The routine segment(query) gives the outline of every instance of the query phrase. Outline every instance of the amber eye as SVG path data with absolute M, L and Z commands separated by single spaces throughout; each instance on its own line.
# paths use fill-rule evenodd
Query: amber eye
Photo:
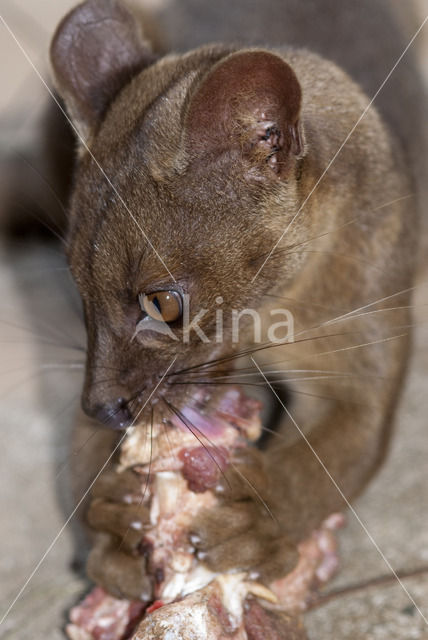
M 152 319 L 163 321 L 167 323 L 171 323 L 179 319 L 182 314 L 182 299 L 180 294 L 175 291 L 160 291 L 154 293 L 141 295 L 140 302 L 142 308 Z

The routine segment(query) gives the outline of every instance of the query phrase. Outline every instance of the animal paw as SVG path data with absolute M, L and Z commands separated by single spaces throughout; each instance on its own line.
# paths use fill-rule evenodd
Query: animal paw
M 145 600 L 150 600 L 152 592 L 152 580 L 146 573 L 146 561 L 142 542 L 145 532 L 150 525 L 148 508 L 144 503 L 144 496 L 142 492 L 141 475 L 129 469 L 121 473 L 115 471 L 104 474 L 99 478 L 94 486 L 91 503 L 88 510 L 87 521 L 91 528 L 97 532 L 94 546 L 88 558 L 87 571 L 89 577 L 115 597 Z
M 268 582 L 291 571 L 298 562 L 298 549 L 284 533 L 275 514 L 275 509 L 270 507 L 271 489 L 269 476 L 265 469 L 263 454 L 257 450 L 248 448 L 239 453 L 239 457 L 233 458 L 216 490 L 219 500 L 218 506 L 201 511 L 192 523 L 189 539 L 196 550 L 197 557 L 212 570 L 219 572 L 225 572 L 231 569 L 249 571 L 255 579 Z

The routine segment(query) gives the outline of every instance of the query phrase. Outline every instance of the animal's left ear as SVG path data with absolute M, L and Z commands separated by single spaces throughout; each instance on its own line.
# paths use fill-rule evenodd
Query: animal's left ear
M 118 93 L 138 71 L 154 61 L 155 57 L 140 31 L 140 26 L 129 10 L 117 0 L 87 0 L 67 14 L 58 27 L 51 45 L 51 59 L 56 87 L 64 102 L 82 137 L 86 140 L 102 119 L 109 105 Z
M 295 159 L 304 155 L 304 140 L 300 117 L 302 94 L 299 82 L 292 68 L 279 56 L 264 50 L 250 50 L 231 54 L 216 65 L 200 83 L 190 101 L 186 118 L 186 146 L 190 155 L 215 155 L 230 152 L 241 154 L 249 162 L 249 176 L 259 177 L 265 175 L 286 177 Z

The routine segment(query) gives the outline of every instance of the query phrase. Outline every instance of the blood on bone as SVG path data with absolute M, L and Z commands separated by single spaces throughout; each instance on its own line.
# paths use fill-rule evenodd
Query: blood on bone
M 149 606 L 146 610 L 146 614 L 149 614 L 164 606 L 164 602 L 161 600 L 155 600 L 152 605 Z

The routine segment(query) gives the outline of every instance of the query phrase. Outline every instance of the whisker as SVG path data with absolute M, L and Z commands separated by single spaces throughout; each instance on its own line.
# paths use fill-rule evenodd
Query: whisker
M 80 351 L 84 351 L 84 349 L 81 345 L 63 343 L 53 340 L 46 336 L 41 334 L 37 334 L 35 331 L 28 327 L 21 325 L 2 319 L 0 319 L 0 323 L 4 325 L 9 326 L 15 329 L 18 329 L 31 334 L 35 338 L 44 344 L 48 344 L 56 346 L 62 348 L 71 349 Z M 16 342 L 16 340 L 11 340 L 11 342 Z
M 58 239 L 62 245 L 67 249 L 68 245 L 66 241 L 61 235 L 48 221 L 44 219 L 35 212 L 35 210 L 26 206 L 21 202 L 15 200 L 13 204 L 18 208 L 23 211 L 28 215 L 33 218 L 37 220 L 40 225 L 44 227 Z
M 316 307 L 330 312 L 339 313 L 337 312 L 344 313 L 344 309 L 339 309 L 324 305 L 318 303 L 310 302 L 303 303 L 303 302 L 287 296 L 283 296 L 272 294 L 264 294 L 264 297 L 268 297 L 281 300 L 282 301 L 288 301 L 293 302 L 295 306 L 299 306 L 305 308 L 311 308 Z
M 346 398 L 322 394 L 316 394 L 299 390 L 291 387 L 287 388 L 287 393 L 312 397 L 317 399 L 338 401 L 360 406 L 377 408 L 381 406 L 373 403 L 361 402 Z M 182 385 L 200 385 L 223 386 L 258 387 L 262 387 L 266 386 L 262 382 L 258 383 L 243 383 L 239 382 L 238 384 L 230 382 L 207 382 L 199 381 L 193 382 L 174 382 L 170 383 L 171 386 Z M 280 390 L 282 386 L 271 382 L 273 388 Z
M 153 446 L 153 435 L 154 413 L 154 409 L 152 405 L 151 410 L 150 433 L 150 450 L 149 467 L 145 485 L 141 497 L 137 506 L 137 508 L 141 508 L 148 489 L 150 478 L 152 464 Z M 120 550 L 125 542 L 128 534 L 131 528 L 131 525 L 129 525 L 117 549 Z M 147 436 L 147 430 L 146 432 L 146 438 Z
M 250 487 L 254 494 L 261 503 L 273 521 L 279 524 L 277 519 L 274 515 L 269 507 L 256 488 L 246 477 L 233 462 L 229 460 L 229 464 L 233 469 L 246 483 Z M 209 450 L 205 447 L 199 437 L 194 433 L 187 423 L 185 416 L 169 402 L 164 397 L 163 400 L 175 414 L 191 432 L 202 445 L 208 454 L 210 454 Z M 195 425 L 191 423 L 194 428 L 200 433 L 215 450 L 219 449 L 209 438 L 206 434 L 205 434 Z M 230 484 L 227 478 L 221 468 L 217 463 L 213 456 L 210 456 L 218 467 L 230 489 Z
M 40 325 L 42 329 L 46 329 L 49 334 L 53 334 L 62 341 L 67 340 L 71 340 L 71 344 L 74 348 L 83 350 L 84 349 L 83 345 L 76 345 L 76 342 L 72 335 L 62 329 L 61 331 L 58 327 L 48 323 L 40 318 L 37 318 L 37 324 Z M 30 333 L 36 337 L 46 340 L 50 340 L 51 336 L 49 335 L 36 333 L 34 329 L 26 325 L 16 323 L 0 317 L 0 323 L 22 331 Z M 63 346 L 63 342 L 57 342 L 58 346 Z M 15 311 L 11 305 L 7 307 L 13 311 Z M 39 331 L 39 327 L 35 328 Z M 68 342 L 64 342 L 65 346 Z
M 32 363 L 27 363 L 27 364 L 17 367 L 10 369 L 5 370 L 0 372 L 0 376 L 7 375 L 24 370 L 36 370 L 36 372 L 40 370 L 47 369 L 62 369 L 79 369 L 83 368 L 84 364 L 82 363 L 43 363 L 39 365 L 36 365 Z
M 85 367 L 84 363 L 80 362 L 70 362 L 68 363 L 46 363 L 39 366 L 41 367 L 39 368 L 48 370 L 63 369 L 73 370 L 76 369 L 81 370 Z
M 50 341 L 44 340 L 39 340 L 40 344 L 44 344 L 51 347 L 59 348 L 67 350 L 84 351 L 84 350 L 77 347 L 73 347 L 65 345 L 60 345 L 59 343 L 55 343 Z M 29 340 L 0 340 L 0 344 L 11 345 L 11 344 L 24 345 L 33 345 L 34 343 Z
M 209 456 L 217 467 L 227 483 L 230 488 L 230 484 L 227 479 L 219 463 L 215 458 L 208 448 L 188 424 L 188 421 L 181 411 L 164 398 L 161 398 L 167 406 L 179 419 L 183 423 L 199 442 Z M 193 428 L 199 432 L 208 440 L 215 450 L 218 450 L 218 448 L 215 444 L 211 443 L 207 436 L 197 428 L 194 424 L 189 421 Z
M 143 493 L 142 500 L 143 500 L 146 494 L 148 488 L 151 470 L 152 463 L 153 449 L 153 436 L 154 414 L 154 409 L 152 405 L 151 410 L 150 433 L 150 447 L 149 468 L 145 486 Z
M 318 235 L 297 243 L 294 243 L 285 247 L 281 247 L 276 249 L 275 251 L 271 253 L 271 257 L 290 252 L 290 250 L 298 248 L 310 243 L 316 240 L 336 232 L 358 221 L 358 216 L 340 225 L 322 233 Z M 255 261 L 261 260 L 267 256 L 269 252 L 265 252 L 255 258 Z
M 257 346 L 248 347 L 243 350 L 228 355 L 221 358 L 210 360 L 176 371 L 171 372 L 168 377 L 180 375 L 196 369 L 201 369 L 237 359 L 247 355 L 250 355 L 259 351 L 286 345 L 287 344 L 293 344 L 327 338 L 347 335 L 351 335 L 357 333 L 361 333 L 361 331 L 350 331 L 348 332 L 344 332 L 329 334 L 307 338 L 297 341 L 293 340 L 293 337 L 274 343 L 270 342 Z M 306 332 L 310 330 L 305 330 Z
M 326 355 L 330 355 L 335 353 L 342 352 L 374 345 L 379 344 L 397 339 L 409 336 L 408 332 L 392 336 L 373 341 L 336 349 L 322 352 L 316 352 L 311 354 L 311 358 Z M 276 362 L 275 364 L 278 364 L 286 362 L 294 362 L 307 359 L 307 355 L 303 357 L 300 357 L 281 360 Z
M 334 321 L 335 324 L 344 320 L 351 320 L 367 316 L 381 313 L 394 311 L 415 309 L 422 308 L 428 306 L 428 304 L 421 304 L 419 305 L 408 305 L 392 307 L 377 309 L 360 313 L 353 312 L 352 315 L 345 314 L 345 316 L 338 319 Z M 333 324 L 333 322 L 329 321 L 327 324 Z
M 117 377 L 110 377 L 112 378 L 107 378 L 100 380 L 94 381 L 96 382 L 91 383 L 91 387 L 95 388 L 97 386 L 102 385 L 100 384 L 106 384 L 106 385 L 105 390 L 109 389 L 115 385 L 117 381 Z M 105 383 L 110 383 L 112 384 L 107 384 Z
M 325 250 L 308 250 L 304 249 L 299 251 L 288 251 L 286 255 L 291 255 L 305 253 L 317 254 L 328 255 L 342 259 L 349 262 L 353 262 L 359 264 L 364 264 L 373 269 L 384 275 L 388 275 L 388 272 L 375 264 L 358 256 L 354 256 L 347 254 L 341 254 L 337 252 Z
M 306 392 L 293 388 L 287 388 L 287 393 L 306 396 L 311 397 L 318 399 L 338 401 L 359 406 L 377 408 L 381 408 L 381 406 L 377 404 L 370 402 L 362 402 L 346 398 L 322 394 L 317 394 Z
M 71 453 L 67 455 L 61 464 L 54 478 L 55 482 L 58 479 L 68 465 L 71 459 L 77 456 L 89 442 L 94 436 L 96 434 L 100 433 L 100 430 L 94 430 L 81 446 L 77 449 L 71 451 Z M 60 413 L 55 415 L 53 418 L 55 420 L 72 406 L 77 400 L 80 394 L 75 394 L 72 399 L 63 409 Z
M 367 315 L 380 312 L 415 308 L 428 306 L 426 305 L 407 305 L 373 310 L 364 314 L 359 314 L 358 312 L 363 311 L 377 304 L 380 304 L 400 295 L 403 295 L 416 289 L 420 284 L 400 291 L 393 294 L 376 300 L 372 302 L 329 320 L 326 321 L 316 326 L 298 332 L 295 336 L 301 335 L 309 331 L 329 326 L 345 319 L 350 319 L 357 318 L 363 315 Z M 417 326 L 415 325 L 407 325 L 410 326 Z
M 417 288 L 414 286 L 391 295 L 377 300 L 357 309 L 351 311 L 329 320 L 305 329 L 303 329 L 295 333 L 284 342 L 274 344 L 273 346 L 280 344 L 296 344 L 300 342 L 295 340 L 296 337 L 303 335 L 312 331 L 326 327 L 348 318 L 353 318 L 355 314 L 366 309 L 399 295 L 407 293 Z M 334 337 L 341 334 L 334 334 L 330 335 L 327 334 L 323 335 L 313 337 L 308 339 L 320 339 L 330 337 Z M 408 328 L 415 326 L 420 326 L 420 322 L 419 325 L 412 325 L 398 326 L 390 327 L 395 329 Z M 362 333 L 361 329 L 356 331 L 348 331 L 347 334 L 358 333 Z M 341 335 L 346 335 L 345 333 Z
M 302 340 L 296 341 L 295 338 L 306 333 L 322 328 L 378 304 L 410 292 L 421 286 L 422 283 L 417 285 L 404 289 L 378 299 L 344 314 L 342 314 L 334 318 L 308 328 L 301 330 L 282 342 L 274 343 L 269 343 L 256 347 L 249 347 L 245 349 L 223 357 L 207 361 L 176 371 L 171 372 L 168 376 L 175 376 L 192 371 L 197 369 L 201 369 L 237 359 L 243 356 L 251 354 L 261 350 L 271 348 L 290 343 L 294 344 L 302 342 Z M 350 332 L 317 336 L 305 340 L 324 339 L 330 337 L 355 333 L 351 331 Z M 356 332 L 361 334 L 361 331 Z
M 164 421 L 163 422 L 162 418 L 160 424 L 162 425 L 166 439 L 168 444 L 169 452 L 171 458 L 176 458 L 176 454 L 175 454 L 169 438 L 168 430 Z
M 43 369 L 39 368 L 36 372 L 34 372 L 20 380 L 16 382 L 11 386 L 9 386 L 0 393 L 0 399 L 5 398 L 8 394 L 12 393 L 22 386 L 23 384 L 32 380 L 39 375 L 42 375 L 53 371 L 53 369 Z M 76 369 L 72 369 L 73 372 Z
M 417 285 L 401 290 L 395 293 L 378 299 L 361 307 L 355 309 L 351 311 L 325 322 L 326 323 L 321 324 L 319 328 L 335 323 L 347 317 L 369 308 L 373 306 L 394 298 L 400 295 L 403 295 L 415 290 Z
M 35 165 L 32 164 L 27 157 L 18 151 L 15 151 L 15 155 L 21 159 L 38 177 L 48 189 L 53 196 L 61 211 L 66 221 L 68 220 L 68 213 L 65 207 L 58 194 L 55 190 L 51 184 Z M 50 219 L 52 220 L 51 212 L 47 210 Z
M 413 198 L 415 197 L 415 193 L 411 193 L 404 196 L 401 196 L 376 207 L 372 210 L 375 212 L 393 204 L 403 201 L 407 199 Z
M 360 214 L 338 226 L 333 228 L 318 235 L 298 243 L 295 243 L 282 248 L 278 248 L 274 251 L 270 253 L 271 256 L 286 252 L 290 249 L 298 248 L 316 240 L 336 232 L 359 221 L 363 215 L 367 215 L 367 211 L 361 211 Z M 398 202 L 414 197 L 415 193 L 405 195 L 383 204 L 373 209 L 372 212 L 375 212 Z M 256 257 L 256 260 L 260 260 L 267 257 L 270 252 L 265 252 Z
M 191 381 L 175 381 L 170 383 L 169 382 L 170 386 L 197 385 L 207 385 L 220 386 L 222 385 L 237 386 L 237 383 L 229 381 L 227 382 L 202 381 L 194 380 L 196 381 Z M 260 383 L 241 383 L 240 381 L 239 386 L 264 386 Z
M 135 403 L 136 407 L 138 404 L 138 397 L 144 392 L 147 387 L 147 385 L 145 385 L 126 401 L 126 404 L 131 411 L 132 414 L 132 412 L 133 406 L 132 408 L 129 406 Z M 138 416 L 140 415 L 141 411 L 138 411 Z
M 317 381 L 328 380 L 361 379 L 366 380 L 368 377 L 380 380 L 391 380 L 391 378 L 382 376 L 361 374 L 349 374 L 344 374 L 311 376 L 291 378 L 286 377 L 282 378 L 268 378 L 270 382 L 274 382 L 278 383 L 282 382 L 286 382 L 290 383 L 294 382 Z M 230 379 L 228 383 L 239 385 L 242 381 L 234 379 Z M 211 380 L 200 380 L 197 382 L 210 384 Z M 191 384 L 194 382 L 192 381 L 184 381 L 184 383 Z M 178 382 L 174 384 L 183 384 L 183 382 Z
M 113 371 L 117 373 L 124 373 L 128 370 L 126 369 L 122 369 L 117 367 L 113 367 L 104 365 L 93 364 L 89 364 L 88 367 L 89 370 L 92 371 L 99 369 L 103 369 L 107 371 Z
M 360 375 L 350 371 L 341 371 L 318 369 L 285 369 L 273 370 L 266 368 L 264 373 L 271 376 L 275 375 L 297 373 L 308 373 L 332 375 L 339 377 L 361 377 Z M 205 374 L 217 380 L 228 379 L 239 379 L 247 377 L 259 377 L 257 373 L 249 371 L 249 368 L 243 368 L 241 369 L 230 369 L 228 375 L 223 375 L 224 371 L 207 371 Z M 375 374 L 364 374 L 364 378 L 369 377 L 384 379 L 389 379 Z M 300 380 L 305 378 L 298 377 L 296 378 L 289 378 L 289 381 Z M 234 373 L 237 371 L 248 371 L 248 373 Z
M 69 267 L 51 267 L 46 266 L 46 267 L 35 268 L 31 268 L 31 274 L 32 276 L 36 276 L 41 274 L 52 273 L 66 272 L 69 271 Z
M 215 361 L 208 361 L 205 363 L 177 371 L 170 374 L 172 376 L 177 376 L 187 372 L 190 375 L 200 375 L 199 369 L 211 363 L 221 363 L 228 359 L 232 360 L 238 357 L 246 356 L 259 349 L 254 347 L 248 349 L 247 353 L 242 351 L 228 356 L 223 359 Z M 355 315 L 346 314 L 338 319 L 337 322 L 347 319 L 351 320 L 370 315 L 386 312 L 426 307 L 428 304 L 410 305 L 378 309 Z M 266 348 L 270 347 L 281 346 L 287 344 L 298 344 L 304 340 L 294 340 L 293 338 L 318 328 L 323 325 L 318 325 L 300 331 L 287 340 L 276 343 L 267 343 Z M 322 339 L 329 337 L 334 337 L 359 333 L 364 333 L 361 329 L 344 333 L 336 334 L 328 334 L 312 337 L 305 340 Z M 245 371 L 250 372 L 250 376 L 255 374 L 251 372 L 251 367 L 243 367 L 241 368 L 232 368 L 226 371 L 232 372 L 241 371 Z M 422 322 L 417 324 L 391 327 L 391 329 L 410 328 L 414 326 L 422 326 Z M 204 372 L 208 375 L 216 375 L 221 376 L 224 370 L 219 370 L 209 371 Z M 277 361 L 277 363 L 285 362 L 289 360 Z M 331 321 L 327 321 L 327 324 L 334 323 Z M 337 373 L 345 373 L 343 372 L 334 372 Z M 262 348 L 266 347 L 263 344 Z M 298 370 L 291 370 L 292 372 Z M 289 370 L 283 372 L 289 372 Z
M 251 489 L 254 493 L 263 506 L 266 511 L 273 521 L 280 527 L 278 520 L 269 507 L 256 488 L 240 470 L 237 466 L 230 462 L 230 464 L 234 470 L 246 483 Z

